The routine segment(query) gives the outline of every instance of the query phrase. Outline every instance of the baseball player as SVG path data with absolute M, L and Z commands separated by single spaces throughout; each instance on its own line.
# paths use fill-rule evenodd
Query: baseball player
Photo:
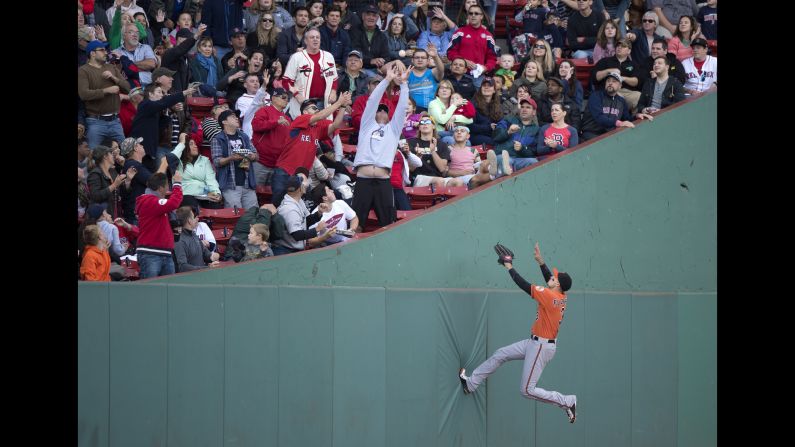
M 499 244 L 494 247 L 499 256 L 498 263 L 505 267 L 516 284 L 538 302 L 538 307 L 536 320 L 532 327 L 531 337 L 499 349 L 488 359 L 475 369 L 470 377 L 466 377 L 466 370 L 461 368 L 458 374 L 464 393 L 469 394 L 475 391 L 482 382 L 506 361 L 524 359 L 524 365 L 521 384 L 521 394 L 527 398 L 557 405 L 565 410 L 570 422 L 575 423 L 577 395 L 564 395 L 556 391 L 548 391 L 536 386 L 545 366 L 555 355 L 557 334 L 565 311 L 567 299 L 565 292 L 570 289 L 572 281 L 569 275 L 554 268 L 551 273 L 545 264 L 540 251 L 536 242 L 534 256 L 540 267 L 548 288 L 527 283 L 512 267 L 513 253 L 505 247 Z

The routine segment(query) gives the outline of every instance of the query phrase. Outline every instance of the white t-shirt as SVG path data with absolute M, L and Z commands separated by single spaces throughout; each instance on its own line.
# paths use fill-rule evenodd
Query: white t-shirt
M 323 214 L 321 221 L 326 222 L 326 226 L 328 229 L 336 227 L 339 230 L 348 230 L 348 221 L 353 219 L 356 215 L 355 211 L 343 200 L 335 200 L 332 204 L 329 212 Z M 337 234 L 326 240 L 326 244 L 333 244 L 347 239 L 347 237 Z M 313 213 L 317 212 L 317 207 L 311 212 Z M 309 228 L 315 228 L 319 222 Z

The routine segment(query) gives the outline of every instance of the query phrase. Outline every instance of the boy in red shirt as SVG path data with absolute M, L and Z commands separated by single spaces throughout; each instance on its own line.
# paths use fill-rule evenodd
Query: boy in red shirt
M 511 252 L 498 244 L 495 249 L 500 248 L 510 253 L 500 255 L 498 262 L 506 268 L 516 284 L 538 302 L 538 307 L 536 320 L 532 327 L 531 337 L 499 349 L 488 359 L 475 369 L 470 377 L 465 376 L 466 370 L 461 368 L 458 375 L 465 395 L 474 392 L 481 383 L 500 366 L 507 361 L 523 359 L 524 363 L 521 393 L 524 397 L 556 405 L 564 409 L 571 423 L 575 422 L 577 395 L 564 395 L 556 391 L 548 391 L 536 386 L 545 366 L 555 355 L 557 334 L 565 312 L 567 299 L 565 292 L 570 289 L 572 282 L 568 274 L 555 269 L 550 273 L 541 255 L 538 244 L 536 242 L 534 257 L 540 266 L 548 287 L 533 285 L 524 280 L 513 268 L 512 263 L 513 257 Z

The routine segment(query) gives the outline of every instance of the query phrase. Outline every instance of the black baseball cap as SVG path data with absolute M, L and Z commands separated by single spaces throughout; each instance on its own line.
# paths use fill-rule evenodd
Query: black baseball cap
M 704 48 L 708 48 L 708 43 L 705 39 L 698 37 L 700 38 L 693 39 L 690 44 L 690 47 L 697 46 L 701 46 Z
M 377 112 L 383 111 L 387 113 L 389 113 L 389 106 L 385 104 L 382 103 L 378 105 Z
M 236 36 L 240 34 L 241 34 L 245 35 L 246 33 L 242 29 L 235 27 L 230 30 L 229 38 L 231 39 Z
M 572 282 L 570 275 L 565 272 L 558 272 L 557 268 L 553 268 L 553 274 L 558 280 L 560 284 L 561 288 L 564 292 L 569 290 L 571 288 Z
M 378 14 L 379 12 L 378 8 L 374 5 L 373 4 L 369 4 L 362 10 L 362 14 L 367 13 L 371 13 Z
M 301 176 L 300 178 L 297 174 L 288 178 L 286 186 L 288 192 L 292 192 L 296 191 L 301 188 L 302 181 Z

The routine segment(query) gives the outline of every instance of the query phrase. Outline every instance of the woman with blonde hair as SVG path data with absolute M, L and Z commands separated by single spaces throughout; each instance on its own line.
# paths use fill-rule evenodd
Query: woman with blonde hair
M 260 50 L 271 60 L 275 59 L 277 55 L 277 41 L 282 29 L 275 25 L 274 15 L 269 12 L 264 12 L 258 17 L 259 22 L 256 26 L 255 30 L 247 34 L 246 41 L 246 47 L 251 50 L 257 49 Z
M 532 59 L 525 62 L 523 76 L 515 80 L 511 88 L 511 96 L 515 96 L 520 85 L 527 85 L 530 89 L 531 97 L 536 101 L 540 101 L 546 94 L 547 88 L 542 66 L 540 63 Z
M 453 138 L 453 129 L 456 124 L 460 124 L 467 125 L 472 123 L 473 119 L 455 113 L 458 108 L 465 104 L 467 100 L 463 99 L 459 94 L 453 99 L 454 89 L 452 83 L 446 79 L 439 82 L 436 93 L 435 99 L 430 102 L 428 108 L 428 113 L 432 117 L 436 124 L 435 128 L 438 133 L 438 137 L 447 144 L 452 144 Z
M 551 47 L 548 42 L 542 39 L 538 39 L 534 44 L 531 54 L 528 60 L 532 59 L 533 60 L 540 64 L 544 78 L 548 78 L 554 74 L 555 66 L 555 61 Z

